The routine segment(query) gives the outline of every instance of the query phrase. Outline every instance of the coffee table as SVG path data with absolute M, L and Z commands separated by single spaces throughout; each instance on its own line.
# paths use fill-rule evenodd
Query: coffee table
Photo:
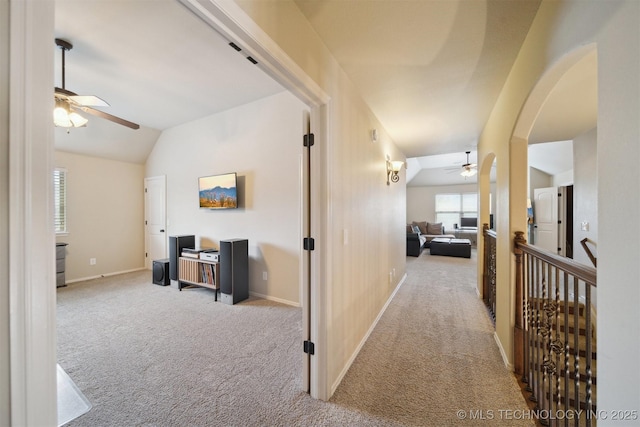
M 434 238 L 431 242 L 430 247 L 430 255 L 437 255 L 458 257 L 471 258 L 471 241 L 468 239 L 435 238 Z

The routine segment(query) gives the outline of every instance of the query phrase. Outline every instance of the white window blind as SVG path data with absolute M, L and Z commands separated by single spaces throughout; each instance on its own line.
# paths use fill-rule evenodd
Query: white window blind
M 446 230 L 454 230 L 454 224 L 460 224 L 460 218 L 465 217 L 477 217 L 477 193 L 451 193 L 447 194 L 436 194 L 435 199 L 436 221 L 444 224 Z
M 67 171 L 63 169 L 54 169 L 54 224 L 56 233 L 67 233 L 66 200 L 66 188 L 67 178 L 66 180 Z

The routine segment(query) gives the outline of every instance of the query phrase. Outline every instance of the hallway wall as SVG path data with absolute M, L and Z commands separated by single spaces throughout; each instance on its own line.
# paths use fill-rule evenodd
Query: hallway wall
M 400 182 L 388 185 L 386 181 L 386 155 L 393 160 L 405 161 L 405 156 L 397 148 L 380 123 L 366 105 L 349 79 L 292 0 L 272 2 L 251 0 L 237 2 L 255 23 L 312 79 L 332 98 L 327 107 L 327 146 L 317 146 L 317 153 L 322 156 L 326 168 L 323 172 L 322 216 L 319 220 L 325 231 L 326 244 L 315 249 L 321 251 L 324 258 L 322 292 L 327 303 L 320 316 L 322 320 L 321 333 L 326 334 L 327 346 L 316 346 L 316 352 L 321 351 L 327 358 L 326 376 L 320 380 L 327 383 L 327 394 L 321 398 L 328 399 L 335 390 L 359 351 L 377 318 L 405 273 L 406 255 L 405 219 L 406 215 L 406 178 L 404 170 L 400 172 Z M 379 137 L 377 142 L 372 142 L 371 129 L 377 129 Z
M 637 410 L 640 406 L 640 371 L 632 368 L 640 357 L 640 339 L 637 329 L 628 325 L 640 325 L 640 312 L 636 309 L 640 304 L 640 269 L 636 266 L 640 255 L 640 246 L 619 245 L 619 226 L 624 223 L 629 225 L 624 234 L 630 236 L 640 236 L 640 224 L 628 221 L 629 213 L 640 210 L 640 194 L 631 192 L 620 183 L 640 183 L 640 170 L 636 167 L 640 156 L 638 118 L 640 111 L 640 3 L 633 1 L 588 2 L 580 1 L 544 1 L 541 6 L 514 66 L 481 137 L 479 145 L 480 158 L 494 152 L 498 159 L 498 211 L 500 219 L 509 217 L 509 221 L 499 221 L 498 238 L 498 286 L 496 334 L 507 364 L 513 361 L 512 323 L 514 316 L 513 283 L 514 264 L 510 249 L 513 233 L 518 230 L 525 231 L 525 215 L 519 215 L 526 205 L 526 165 L 526 139 L 537 108 L 521 112 L 527 98 L 545 94 L 531 92 L 547 73 L 552 76 L 579 53 L 588 51 L 592 42 L 598 53 L 598 97 L 599 101 L 597 147 L 599 237 L 598 244 L 598 302 L 598 378 L 598 410 L 611 411 L 616 409 Z

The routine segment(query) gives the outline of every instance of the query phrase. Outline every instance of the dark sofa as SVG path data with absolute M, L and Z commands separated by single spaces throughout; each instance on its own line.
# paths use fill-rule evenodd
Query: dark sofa
M 438 237 L 444 237 L 453 238 L 456 236 L 445 234 L 444 226 L 440 223 L 417 222 L 413 222 L 407 225 L 407 238 L 406 242 L 407 252 L 407 256 L 419 256 L 424 248 L 429 248 L 431 240 Z

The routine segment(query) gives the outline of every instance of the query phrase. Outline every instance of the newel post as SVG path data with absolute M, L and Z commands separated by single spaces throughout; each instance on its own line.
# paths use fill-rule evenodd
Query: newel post
M 524 236 L 524 232 L 516 231 L 514 241 L 514 250 L 516 266 L 515 306 L 514 348 L 514 370 L 517 375 L 524 375 L 524 353 L 525 349 L 524 330 L 524 279 L 523 256 L 523 252 L 518 245 L 526 243 Z

